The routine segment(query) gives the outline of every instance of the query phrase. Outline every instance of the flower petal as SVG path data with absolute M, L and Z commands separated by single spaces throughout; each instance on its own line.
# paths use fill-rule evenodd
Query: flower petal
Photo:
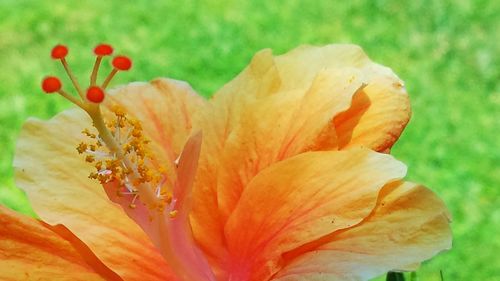
M 370 81 L 370 83 L 354 96 L 352 105 L 347 111 L 340 114 L 334 119 L 334 123 L 335 129 L 338 135 L 340 149 L 356 146 L 364 146 L 380 152 L 390 149 L 399 137 L 409 120 L 411 113 L 408 95 L 401 81 L 394 75 L 387 74 L 387 75 L 376 77 Z
M 129 114 L 142 122 L 145 133 L 153 140 L 152 147 L 155 152 L 164 152 L 154 155 L 159 157 L 161 164 L 166 166 L 168 175 L 167 184 L 172 186 L 177 176 L 174 172 L 176 169 L 173 164 L 179 157 L 184 145 L 193 131 L 205 126 L 214 120 L 210 118 L 207 120 L 203 117 L 197 118 L 198 113 L 208 112 L 210 104 L 203 98 L 195 93 L 193 89 L 185 82 L 163 78 L 151 81 L 152 86 L 145 83 L 133 83 L 125 87 L 116 89 L 114 93 L 106 102 L 109 108 L 120 105 L 130 109 Z M 218 221 L 204 210 L 210 210 L 218 204 L 210 200 L 216 198 L 216 194 L 207 191 L 204 187 L 209 185 L 203 184 L 202 190 L 198 190 L 193 198 L 196 202 L 192 204 L 194 209 L 193 213 L 195 217 L 202 219 L 192 221 L 193 230 L 197 239 L 210 241 L 208 245 L 214 245 L 218 250 L 223 249 L 215 242 L 219 236 L 209 235 L 214 232 L 205 230 L 217 225 Z M 208 138 L 204 137 L 203 144 L 205 150 L 204 154 L 208 154 L 213 146 L 204 144 Z M 198 169 L 211 169 L 212 165 L 208 164 Z M 211 177 L 211 172 L 202 173 L 206 177 Z M 206 182 L 205 178 L 201 175 L 200 180 Z M 122 94 L 126 98 L 121 98 Z
M 286 266 L 277 275 L 275 280 L 369 280 L 390 270 L 406 268 L 411 264 L 415 264 L 430 258 L 443 250 L 451 248 L 451 233 L 449 225 L 450 215 L 443 202 L 430 190 L 420 185 L 407 183 L 396 183 L 385 186 L 382 191 L 376 207 L 371 215 L 360 224 L 348 229 L 323 237 L 316 247 L 310 245 L 299 250 L 285 255 Z
M 188 140 L 181 154 L 177 170 L 178 174 L 173 189 L 174 206 L 167 206 L 160 209 L 149 210 L 144 204 L 139 204 L 132 208 L 130 206 L 134 197 L 133 195 L 117 195 L 116 191 L 118 188 L 116 181 L 106 185 L 105 190 L 109 198 L 114 202 L 120 204 L 126 213 L 143 229 L 172 268 L 182 280 L 215 280 L 210 268 L 202 253 L 198 248 L 194 241 L 188 215 L 191 209 L 192 188 L 196 172 L 202 141 L 201 132 L 198 132 Z M 172 218 L 170 212 L 174 210 L 178 213 Z
M 83 280 L 122 280 L 119 276 L 106 267 L 89 251 L 79 249 L 42 223 L 32 218 L 18 214 L 4 207 L 0 206 L 0 249 L 0 280 L 7 280 Z
M 340 152 L 310 152 L 296 156 L 273 165 L 259 173 L 249 184 L 243 193 L 237 207 L 226 225 L 225 232 L 230 254 L 230 266 L 229 271 L 233 280 L 265 280 L 279 270 L 282 254 L 340 229 L 346 228 L 361 222 L 374 209 L 379 191 L 386 183 L 402 178 L 406 171 L 405 166 L 388 155 L 377 153 L 367 149 L 354 149 Z
M 144 132 L 151 141 L 150 145 L 158 161 L 167 166 L 167 172 L 170 178 L 175 178 L 173 163 L 178 157 L 186 141 L 192 133 L 192 129 L 195 125 L 193 119 L 195 112 L 204 110 L 207 105 L 207 101 L 203 98 L 195 93 L 193 89 L 185 82 L 171 79 L 162 78 L 153 80 L 149 83 L 139 82 L 133 83 L 111 90 L 105 101 L 105 106 L 111 108 L 117 105 L 125 108 L 128 116 L 140 121 Z
M 211 103 L 211 109 L 203 113 L 200 118 L 203 124 L 204 142 L 196 193 L 193 216 L 193 228 L 204 248 L 215 256 L 224 256 L 223 249 L 222 227 L 235 205 L 245 185 L 262 169 L 275 162 L 308 150 L 323 150 L 337 147 L 336 136 L 331 123 L 334 116 L 348 109 L 353 95 L 364 83 L 363 76 L 358 67 L 370 62 L 358 47 L 347 45 L 337 45 L 323 48 L 303 47 L 283 56 L 273 57 L 269 50 L 260 51 L 245 70 L 216 93 Z M 218 204 L 222 214 L 213 209 Z
M 197 186 L 193 217 L 194 230 L 204 248 L 214 256 L 224 256 L 224 252 L 220 250 L 224 244 L 221 229 L 234 209 L 245 186 L 261 170 L 276 162 L 306 151 L 325 150 L 335 150 L 351 146 L 369 146 L 381 151 L 393 143 L 408 120 L 409 112 L 406 93 L 401 87 L 391 85 L 402 85 L 398 77 L 389 69 L 372 62 L 359 47 L 352 45 L 330 45 L 323 47 L 302 46 L 282 56 L 273 56 L 270 50 L 259 51 L 246 69 L 214 95 L 211 106 L 203 115 L 204 123 L 204 152 L 200 161 L 200 174 Z M 213 210 L 214 205 L 219 205 L 219 213 Z
M 122 209 L 110 201 L 99 184 L 87 178 L 92 169 L 76 152 L 75 147 L 83 138 L 81 133 L 82 129 L 91 127 L 90 119 L 82 111 L 74 109 L 66 111 L 47 122 L 30 120 L 24 125 L 17 147 L 15 162 L 17 185 L 26 191 L 36 213 L 51 225 L 62 224 L 66 226 L 91 248 L 103 262 L 127 280 L 169 280 L 173 278 L 170 270 L 159 253 L 139 227 L 125 215 Z M 187 138 L 190 127 L 187 117 L 193 107 L 182 104 L 188 100 L 196 99 L 185 85 L 170 81 L 165 82 L 161 80 L 150 85 L 144 84 L 121 88 L 117 93 L 108 96 L 108 103 L 119 102 L 142 121 L 151 118 L 154 122 L 146 122 L 144 130 L 160 150 L 157 156 L 161 159 L 175 159 L 182 148 L 180 141 L 183 137 Z
M 282 75 L 282 84 L 291 87 L 299 87 L 306 84 L 320 68 L 335 68 L 339 69 L 350 67 L 358 69 L 363 74 L 363 82 L 367 85 L 354 96 L 351 107 L 345 112 L 336 117 L 334 121 L 335 130 L 339 139 L 340 149 L 352 146 L 365 146 L 377 151 L 382 151 L 389 148 L 396 141 L 409 120 L 411 113 L 408 96 L 403 82 L 388 68 L 372 62 L 357 45 L 330 45 L 323 47 L 312 47 L 308 46 L 300 47 L 282 56 L 277 57 L 278 68 L 284 70 L 285 75 Z

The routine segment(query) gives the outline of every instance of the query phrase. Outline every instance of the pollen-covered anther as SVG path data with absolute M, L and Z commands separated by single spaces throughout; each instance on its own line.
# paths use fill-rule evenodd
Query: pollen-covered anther
M 91 133 L 89 129 L 84 129 L 83 131 L 82 129 L 82 134 L 83 134 L 90 138 L 94 139 L 96 138 L 96 134 L 92 133 Z
M 111 109 L 114 114 L 118 117 L 121 118 L 125 118 L 125 109 L 122 107 L 118 105 L 113 105 Z
M 173 195 L 170 193 L 165 193 L 167 194 L 162 194 L 163 197 L 166 204 L 171 204 L 171 203 L 173 199 Z
M 99 171 L 101 171 L 103 166 L 103 163 L 100 161 L 95 164 L 95 168 Z
M 173 210 L 169 212 L 169 217 L 173 219 L 174 218 L 177 216 L 178 212 L 178 210 Z
M 76 148 L 79 154 L 81 154 L 85 152 L 86 152 L 87 148 L 87 144 L 82 142 L 76 147 L 78 148 Z
M 92 163 L 95 167 L 95 171 L 90 174 L 89 178 L 97 180 L 102 184 L 113 182 L 118 183 L 109 186 L 115 187 L 118 195 L 127 197 L 132 201 L 128 207 L 133 208 L 136 206 L 135 201 L 140 200 L 143 204 L 147 204 L 149 209 L 162 212 L 173 201 L 170 190 L 166 184 L 166 169 L 157 163 L 146 145 L 150 142 L 144 137 L 144 133 L 140 122 L 133 119 L 128 118 L 124 109 L 116 106 L 111 106 L 111 112 L 115 114 L 115 118 L 102 123 L 102 124 L 109 133 L 107 141 L 112 140 L 116 145 L 111 149 L 107 146 L 101 134 L 97 135 L 87 129 L 81 131 L 85 136 L 91 139 L 91 143 L 80 143 L 77 147 L 77 151 L 86 154 L 86 161 Z M 148 201 L 142 201 L 138 194 L 144 191 L 152 195 Z

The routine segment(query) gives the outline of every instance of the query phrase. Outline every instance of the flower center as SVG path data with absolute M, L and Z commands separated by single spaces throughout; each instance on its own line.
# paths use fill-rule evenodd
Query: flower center
M 88 142 L 81 142 L 76 148 L 79 153 L 85 155 L 85 161 L 93 164 L 96 170 L 88 176 L 98 181 L 107 188 L 117 188 L 116 192 L 117 196 L 131 196 L 129 208 L 135 208 L 137 199 L 146 205 L 148 209 L 163 212 L 166 208 L 172 218 L 177 214 L 171 188 L 166 185 L 166 177 L 165 168 L 158 164 L 154 159 L 148 148 L 149 141 L 144 136 L 140 122 L 127 117 L 124 108 L 116 107 L 110 109 L 114 115 L 113 121 L 105 121 L 100 106 L 106 96 L 105 89 L 118 71 L 128 71 L 133 64 L 127 56 L 116 56 L 112 61 L 113 69 L 107 76 L 102 84 L 98 87 L 97 80 L 98 73 L 103 57 L 113 54 L 113 48 L 106 44 L 100 44 L 94 50 L 96 60 L 90 78 L 89 86 L 84 93 L 77 80 L 73 74 L 66 60 L 68 48 L 62 45 L 58 45 L 53 48 L 51 55 L 53 59 L 60 60 L 77 92 L 79 97 L 69 94 L 62 89 L 62 83 L 57 77 L 51 76 L 45 78 L 42 83 L 42 89 L 47 93 L 57 93 L 82 109 L 91 117 L 96 134 L 87 128 L 81 132 L 88 138 Z
M 113 153 L 99 136 L 86 129 L 81 132 L 89 139 L 89 142 L 82 142 L 77 147 L 78 152 L 85 155 L 85 161 L 93 164 L 96 170 L 89 175 L 90 178 L 97 180 L 109 189 L 111 186 L 106 184 L 116 181 L 119 185 L 112 185 L 120 187 L 116 191 L 118 196 L 132 195 L 133 199 L 129 205 L 130 208 L 136 208 L 135 203 L 139 195 L 137 186 L 146 185 L 153 190 L 158 202 L 155 207 L 160 211 L 168 205 L 172 204 L 172 192 L 165 183 L 166 181 L 166 169 L 162 166 L 156 163 L 148 147 L 149 140 L 144 137 L 141 124 L 137 121 L 127 117 L 123 109 L 115 106 L 112 110 L 116 119 L 110 122 L 105 122 L 106 126 L 114 141 L 120 149 L 124 158 L 119 158 L 117 153 Z M 176 211 L 170 210 L 171 214 L 174 215 Z

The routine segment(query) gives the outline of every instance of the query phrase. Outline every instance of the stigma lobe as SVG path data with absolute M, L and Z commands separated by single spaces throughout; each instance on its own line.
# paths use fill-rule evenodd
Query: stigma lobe
M 52 76 L 45 77 L 42 83 L 42 88 L 44 92 L 49 93 L 53 93 L 58 91 L 61 89 L 62 85 L 61 81 L 56 77 Z
M 99 87 L 95 86 L 90 86 L 87 91 L 86 96 L 88 100 L 94 103 L 101 103 L 104 99 L 105 95 L 103 90 Z

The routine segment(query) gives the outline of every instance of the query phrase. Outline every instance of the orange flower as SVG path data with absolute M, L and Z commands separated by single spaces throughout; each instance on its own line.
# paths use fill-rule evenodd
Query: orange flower
M 301 47 L 284 55 L 274 57 L 269 50 L 260 51 L 245 70 L 220 90 L 208 101 L 198 96 L 186 83 L 169 79 L 160 79 L 147 83 L 134 83 L 105 93 L 104 89 L 117 71 L 130 69 L 131 63 L 125 56 L 114 61 L 114 69 L 100 88 L 96 84 L 97 69 L 102 56 L 110 54 L 110 48 L 96 48 L 97 59 L 87 95 L 79 89 L 80 99 L 67 95 L 56 78 L 45 79 L 45 92 L 58 92 L 82 108 L 68 110 L 47 121 L 29 120 L 20 134 L 15 161 L 17 184 L 26 191 L 41 222 L 0 209 L 0 219 L 5 227 L 0 230 L 1 279 L 16 279 L 85 280 L 298 280 L 367 280 L 388 271 L 409 269 L 451 246 L 448 211 L 440 199 L 424 186 L 403 181 L 407 168 L 387 153 L 407 123 L 410 113 L 408 98 L 401 81 L 391 70 L 370 61 L 358 46 L 331 45 L 323 47 Z M 53 56 L 65 63 L 66 49 L 58 49 Z

